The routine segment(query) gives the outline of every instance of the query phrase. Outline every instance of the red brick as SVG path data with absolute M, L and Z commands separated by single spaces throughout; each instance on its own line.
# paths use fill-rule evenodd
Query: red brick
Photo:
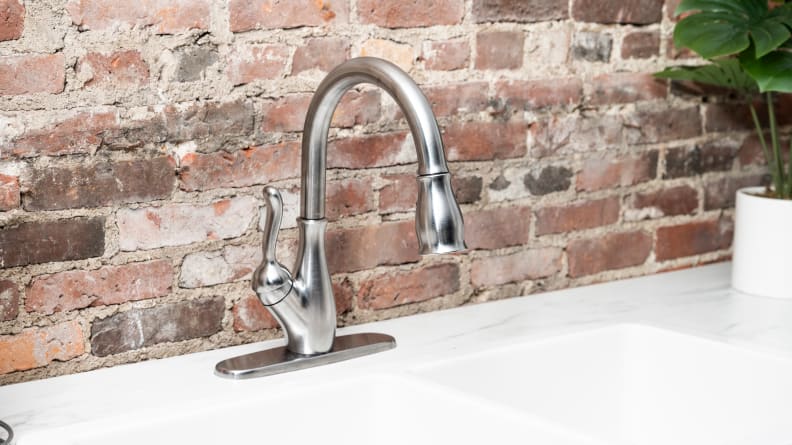
M 348 23 L 349 15 L 348 4 L 347 0 L 329 0 L 323 1 L 303 0 L 230 0 L 229 5 L 231 32 L 239 32 L 260 29 L 292 28 L 306 26 L 338 25 Z
M 74 260 L 98 257 L 104 253 L 104 218 L 74 218 L 65 220 L 30 222 L 22 223 L 16 226 L 3 228 L 0 232 L 0 268 L 6 268 L 25 265 Z
M 115 128 L 117 124 L 115 113 L 110 112 L 98 112 L 94 113 L 81 113 L 60 121 L 49 127 L 36 129 L 28 131 L 15 140 L 10 145 L 10 155 L 22 157 L 87 153 L 94 151 L 99 147 L 103 139 L 102 135 L 105 130 Z
M 328 181 L 327 188 L 326 215 L 329 220 L 333 221 L 343 217 L 361 214 L 373 210 L 374 195 L 372 181 L 370 178 L 359 179 L 355 178 L 351 178 L 342 180 Z
M 354 296 L 354 292 L 351 281 L 348 279 L 344 279 L 340 280 L 333 280 L 333 291 L 337 314 L 340 315 L 350 311 L 352 308 L 352 304 Z
M 313 69 L 317 69 L 321 71 L 328 72 L 345 61 L 350 58 L 350 50 L 351 44 L 348 39 L 340 38 L 315 38 L 306 41 L 304 45 L 297 48 L 294 54 L 291 73 L 294 75 L 299 73 Z
M 659 32 L 632 32 L 625 35 L 622 41 L 621 52 L 622 59 L 644 59 L 659 56 L 660 46 L 660 36 Z
M 382 265 L 395 265 L 419 261 L 419 255 L 414 220 L 391 223 L 385 223 L 372 226 L 332 230 L 328 231 L 326 238 L 328 263 L 331 272 L 352 272 L 371 268 Z
M 684 109 L 676 109 L 656 111 L 639 111 L 626 117 L 626 125 L 635 131 L 628 134 L 628 143 L 644 143 L 648 144 L 687 139 L 702 135 L 702 121 L 697 106 Z
M 234 85 L 241 85 L 260 80 L 276 79 L 284 75 L 290 54 L 289 47 L 282 45 L 264 45 L 262 46 L 252 46 L 236 47 L 228 57 L 226 75 Z
M 133 86 L 147 83 L 149 78 L 149 67 L 137 50 L 126 50 L 107 54 L 92 52 L 81 58 L 76 68 L 77 73 L 86 73 L 90 76 L 83 86 L 87 87 L 110 83 L 114 86 Z
M 477 33 L 476 38 L 477 49 L 476 54 L 475 67 L 482 70 L 515 69 L 522 67 L 523 57 L 523 49 L 525 37 L 523 33 L 518 31 L 487 31 Z
M 173 267 L 167 259 L 149 262 L 129 264 L 121 266 L 108 266 L 93 270 L 74 270 L 36 277 L 27 288 L 25 306 L 27 311 L 47 314 L 84 308 L 91 306 L 103 306 L 164 296 L 170 293 L 173 276 Z
M 737 190 L 747 187 L 766 185 L 769 179 L 766 175 L 760 174 L 757 174 L 739 178 L 728 177 L 710 182 L 705 185 L 704 209 L 708 210 L 727 209 L 735 206 L 736 196 Z
M 264 102 L 262 113 L 262 130 L 269 132 L 297 132 L 303 130 L 306 114 L 313 95 L 307 94 L 291 94 L 273 101 Z M 332 122 L 332 126 L 347 128 L 375 122 L 380 118 L 380 92 L 371 90 L 362 92 L 350 91 L 345 94 L 335 111 Z
M 595 115 L 578 115 L 574 114 L 550 117 L 531 124 L 528 133 L 529 137 L 531 156 L 538 158 L 542 158 L 550 156 L 571 155 L 581 152 L 598 151 L 608 147 L 622 145 L 625 131 L 624 124 L 620 116 L 599 113 Z
M 689 186 L 684 185 L 680 186 L 667 188 L 651 192 L 635 193 L 632 200 L 632 208 L 641 210 L 640 214 L 645 215 L 652 218 L 657 217 L 694 214 L 698 208 L 698 191 Z
M 739 147 L 734 141 L 727 139 L 722 141 L 714 141 L 699 146 L 689 147 L 678 147 L 667 150 L 665 162 L 666 171 L 663 178 L 676 178 L 694 176 L 713 171 L 731 171 Z
M 662 10 L 664 0 L 574 0 L 572 4 L 572 17 L 578 21 L 611 24 L 615 23 L 622 24 L 633 24 L 642 25 L 656 23 L 662 21 Z
M 541 209 L 536 212 L 536 235 L 570 232 L 613 224 L 619 220 L 620 208 L 620 199 L 615 197 L 563 206 L 549 207 Z
M 8 211 L 19 207 L 20 203 L 20 187 L 18 177 L 0 174 L 0 211 Z
M 416 152 L 408 134 L 404 132 L 391 133 L 363 136 L 354 136 L 333 141 L 329 144 L 327 161 L 330 168 L 345 168 L 354 169 L 378 167 L 412 163 L 417 161 Z
M 7 280 L 0 280 L 0 321 L 8 321 L 16 319 L 19 313 L 20 293 L 17 285 L 13 281 Z
M 447 40 L 445 41 L 430 41 L 424 43 L 422 57 L 426 70 L 450 71 L 467 68 L 470 58 L 470 44 L 465 40 Z
M 494 249 L 518 245 L 527 244 L 529 240 L 531 210 L 526 207 L 503 207 L 499 208 L 469 212 L 464 215 L 465 221 L 465 238 L 467 245 L 470 249 Z
M 225 302 L 223 297 L 213 296 L 195 300 L 182 301 L 145 308 L 137 308 L 124 312 L 117 313 L 106 318 L 95 320 L 91 328 L 91 351 L 93 355 L 101 357 L 167 342 L 177 342 L 195 338 L 207 337 L 222 330 L 222 323 L 225 313 Z
M 114 0 L 70 0 L 66 7 L 74 23 L 82 29 L 100 30 L 113 28 L 119 25 L 129 27 L 153 27 L 158 34 L 173 34 L 193 29 L 208 30 L 210 18 L 210 2 L 206 0 L 158 0 L 146 2 L 118 2 Z
M 358 16 L 362 22 L 389 28 L 409 28 L 439 25 L 452 25 L 460 23 L 464 14 L 464 0 L 415 0 L 407 2 L 399 0 L 358 0 Z
M 175 164 L 171 157 L 163 156 L 154 159 L 110 162 L 103 162 L 62 167 L 50 165 L 44 168 L 33 168 L 32 181 L 28 186 L 24 206 L 26 210 L 52 210 L 99 207 L 122 203 L 143 202 L 168 198 L 175 189 Z
M 760 143 L 759 138 L 755 131 L 753 132 L 746 137 L 738 150 L 737 155 L 740 166 L 761 165 L 766 165 L 767 161 Z M 790 147 L 790 139 L 782 136 L 780 140 L 781 143 L 781 147 Z M 767 142 L 771 141 L 769 132 L 765 132 L 765 141 Z M 783 150 L 784 160 L 788 159 L 788 154 L 787 150 Z
M 743 102 L 737 103 L 710 103 L 705 106 L 705 115 L 706 121 L 705 132 L 719 132 L 749 130 L 754 132 L 755 128 L 750 112 L 750 108 Z M 790 95 L 777 95 L 775 105 L 775 112 L 779 125 L 783 126 L 792 124 L 792 100 L 789 99 Z M 756 101 L 754 104 L 761 122 L 765 123 L 768 122 L 767 104 L 763 101 Z
M 488 86 L 486 82 L 472 82 L 468 83 L 454 84 L 449 85 L 428 87 L 424 88 L 424 91 L 436 116 L 441 117 L 457 114 L 472 113 L 482 111 L 486 109 L 488 104 L 487 90 Z
M 381 189 L 379 193 L 379 209 L 381 213 L 388 213 L 410 211 L 414 209 L 416 204 L 418 189 L 417 182 L 414 174 L 402 174 L 400 175 L 387 175 L 382 178 L 390 181 L 390 183 Z
M 423 301 L 457 292 L 460 286 L 459 280 L 460 276 L 459 267 L 455 264 L 441 264 L 415 269 L 410 271 L 387 274 L 380 274 L 362 282 L 357 297 L 359 307 L 365 309 L 379 310 Z
M 658 155 L 655 150 L 635 157 L 604 159 L 592 159 L 585 161 L 577 179 L 576 187 L 578 191 L 593 191 L 610 188 L 630 186 L 656 178 L 657 174 Z
M 712 220 L 711 221 L 695 222 L 658 228 L 657 233 L 656 257 L 658 261 L 663 261 L 683 257 L 701 254 L 729 248 L 731 244 L 733 233 L 733 225 L 727 220 Z
M 677 48 L 674 42 L 672 37 L 668 37 L 670 38 L 666 41 L 667 54 L 667 58 L 674 60 L 698 58 L 698 55 L 693 51 L 687 48 Z
M 573 240 L 567 245 L 567 252 L 569 267 L 569 276 L 573 278 L 594 274 L 609 270 L 616 270 L 643 264 L 649 256 L 652 248 L 652 236 L 642 231 L 633 231 L 635 232 L 610 233 L 596 238 Z
M 393 63 L 404 71 L 410 73 L 417 58 L 415 54 L 415 48 L 409 43 L 401 43 L 390 39 L 370 38 L 363 43 L 360 47 L 360 56 L 367 57 L 374 57 L 384 59 Z
M 516 111 L 539 109 L 549 107 L 575 105 L 580 103 L 582 95 L 583 86 L 581 80 L 576 78 L 561 78 L 563 79 L 522 81 L 501 81 L 496 83 L 496 96 L 506 108 Z
M 630 103 L 638 101 L 658 99 L 664 99 L 667 95 L 668 83 L 664 80 L 658 79 L 650 74 L 638 73 L 617 73 L 597 76 L 593 80 L 589 102 L 593 105 L 600 105 Z
M 65 84 L 65 61 L 62 53 L 48 55 L 33 55 L 15 56 L 0 58 L 0 95 L 19 95 L 37 93 L 59 93 L 63 91 Z
M 489 257 L 474 259 L 471 266 L 471 283 L 478 288 L 495 286 L 515 282 L 545 278 L 560 272 L 562 265 L 562 249 L 555 247 L 542 248 L 525 250 L 509 255 Z
M 17 39 L 21 37 L 24 29 L 25 9 L 24 5 L 18 0 L 0 0 L 0 41 L 13 40 Z
M 231 153 L 223 151 L 208 154 L 192 153 L 188 154 L 182 159 L 179 175 L 181 189 L 189 191 L 234 187 L 245 187 L 258 184 L 265 184 L 285 179 L 299 177 L 300 173 L 300 146 L 298 142 L 285 142 L 280 144 L 252 147 Z
M 521 122 L 476 122 L 454 123 L 448 125 L 443 136 L 447 156 L 450 161 L 477 161 L 523 157 L 526 153 L 526 137 L 527 125 Z
M 562 20 L 568 18 L 568 2 L 561 0 L 474 0 L 472 10 L 475 23 L 492 22 L 519 22 L 523 23 Z
M 85 352 L 83 331 L 77 321 L 71 321 L 44 327 L 36 327 L 25 329 L 20 334 L 0 336 L 0 374 L 5 374 L 16 371 L 22 371 L 46 366 L 54 361 L 68 361 L 81 355 Z
M 242 332 L 246 331 L 250 332 L 278 328 L 279 324 L 272 314 L 263 306 L 261 302 L 255 294 L 251 292 L 235 303 L 232 310 L 233 318 L 233 327 L 235 332 Z
M 122 251 L 144 250 L 169 246 L 176 246 L 211 240 L 235 238 L 241 235 L 246 231 L 258 209 L 257 202 L 250 196 L 241 196 L 236 198 L 220 200 L 208 205 L 195 205 L 173 204 L 168 206 L 133 209 L 122 209 L 117 212 L 117 223 L 119 231 L 119 246 Z

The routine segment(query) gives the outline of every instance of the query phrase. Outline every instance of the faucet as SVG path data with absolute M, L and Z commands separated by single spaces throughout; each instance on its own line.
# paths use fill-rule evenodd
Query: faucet
M 325 228 L 326 163 L 328 132 L 334 111 L 344 93 L 360 83 L 375 84 L 389 93 L 402 110 L 409 125 L 417 152 L 418 164 L 417 180 L 419 187 L 415 220 L 420 254 L 437 254 L 464 250 L 463 219 L 452 190 L 440 131 L 429 103 L 413 80 L 396 65 L 378 58 L 363 57 L 350 60 L 333 69 L 320 84 L 309 106 L 303 132 L 301 160 L 301 213 L 298 219 L 299 241 L 294 274 L 277 261 L 275 251 L 277 236 L 282 218 L 283 204 L 280 193 L 273 186 L 264 189 L 266 219 L 262 243 L 263 261 L 253 274 L 252 286 L 261 301 L 280 323 L 287 337 L 287 347 L 276 354 L 254 360 L 238 360 L 233 363 L 220 362 L 216 369 L 219 375 L 249 376 L 239 370 L 230 370 L 230 365 L 250 367 L 255 361 L 261 367 L 272 367 L 274 363 L 264 364 L 261 360 L 302 362 L 301 367 L 306 367 L 305 359 L 329 355 L 337 350 L 359 348 L 370 342 L 382 342 L 384 337 L 390 338 L 391 347 L 396 345 L 391 337 L 375 334 L 368 338 L 348 340 L 340 345 L 342 337 L 335 337 L 336 310 L 325 252 Z M 274 373 L 263 370 L 256 375 Z

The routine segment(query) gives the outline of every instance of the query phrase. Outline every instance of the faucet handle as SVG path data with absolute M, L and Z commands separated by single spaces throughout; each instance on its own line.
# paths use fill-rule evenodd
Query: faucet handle
M 288 269 L 278 262 L 276 258 L 276 242 L 281 223 L 283 211 L 283 203 L 281 194 L 276 188 L 268 186 L 264 190 L 264 198 L 266 206 L 266 217 L 262 243 L 263 261 L 253 274 L 252 287 L 264 305 L 272 305 L 278 303 L 290 292 L 293 285 L 293 281 Z

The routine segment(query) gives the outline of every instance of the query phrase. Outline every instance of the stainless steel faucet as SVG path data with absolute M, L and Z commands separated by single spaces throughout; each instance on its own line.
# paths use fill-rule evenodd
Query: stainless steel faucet
M 320 84 L 309 107 L 303 133 L 301 179 L 301 213 L 298 219 L 299 244 L 294 275 L 277 261 L 275 253 L 276 240 L 282 217 L 283 204 L 280 193 L 273 187 L 265 187 L 266 219 L 263 242 L 263 262 L 254 273 L 252 286 L 262 302 L 277 319 L 285 331 L 288 343 L 285 349 L 276 353 L 256 353 L 222 362 L 215 368 L 219 375 L 239 378 L 285 371 L 289 369 L 313 366 L 311 357 L 328 357 L 316 361 L 325 363 L 393 347 L 395 343 L 391 337 L 380 334 L 360 334 L 336 337 L 336 310 L 325 252 L 325 192 L 328 131 L 334 111 L 344 93 L 360 83 L 373 83 L 389 93 L 401 108 L 409 125 L 418 156 L 418 195 L 415 220 L 420 253 L 429 254 L 453 252 L 465 249 L 462 216 L 451 187 L 440 131 L 428 101 L 411 78 L 397 66 L 382 59 L 363 57 L 350 60 L 335 68 Z

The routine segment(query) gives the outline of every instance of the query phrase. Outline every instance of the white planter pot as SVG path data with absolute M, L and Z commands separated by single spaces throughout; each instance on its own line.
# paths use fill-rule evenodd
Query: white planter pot
M 764 187 L 749 187 L 737 191 L 736 200 L 732 272 L 732 286 L 739 291 L 755 295 L 782 298 L 792 298 L 792 201 L 756 196 L 763 191 Z

